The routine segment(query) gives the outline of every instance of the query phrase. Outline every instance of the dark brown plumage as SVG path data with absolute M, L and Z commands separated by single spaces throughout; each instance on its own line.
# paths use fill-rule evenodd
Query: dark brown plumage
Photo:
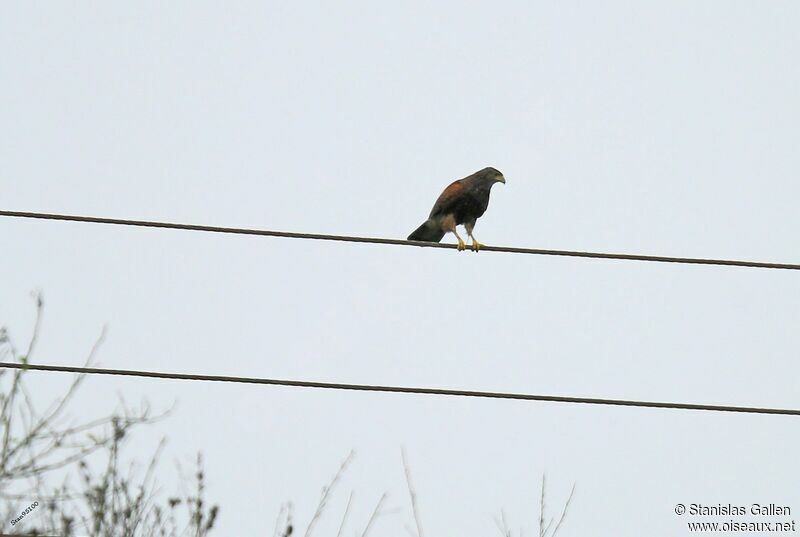
M 482 245 L 473 237 L 473 230 L 478 218 L 484 214 L 488 206 L 491 187 L 498 182 L 505 183 L 505 178 L 496 168 L 487 167 L 467 177 L 453 182 L 444 190 L 435 203 L 427 220 L 408 236 L 408 240 L 431 242 L 439 242 L 447 232 L 452 232 L 457 237 L 459 250 L 465 250 L 465 244 L 455 229 L 457 225 L 464 225 L 468 234 L 472 241 L 471 247 L 472 251 L 478 251 Z

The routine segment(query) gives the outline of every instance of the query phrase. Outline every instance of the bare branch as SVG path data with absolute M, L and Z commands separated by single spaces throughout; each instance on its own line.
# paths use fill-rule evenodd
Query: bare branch
M 539 529 L 539 537 L 545 537 L 546 530 L 544 526 L 545 508 L 545 497 L 546 479 L 546 475 L 543 473 L 542 480 L 540 506 Z
M 26 354 L 22 358 L 22 362 L 28 362 L 38 341 L 43 310 L 43 298 L 41 292 L 36 291 L 32 293 L 32 295 L 36 302 L 36 314 L 32 333 Z
M 511 537 L 511 531 L 508 526 L 506 519 L 505 511 L 501 508 L 501 515 L 499 519 L 496 517 L 494 518 L 497 527 L 503 537 Z
M 314 526 L 320 517 L 326 505 L 332 491 L 344 471 L 354 457 L 356 451 L 352 450 L 341 464 L 338 470 L 329 484 L 325 487 L 323 489 L 319 504 L 305 532 L 305 537 L 309 537 Z
M 336 537 L 341 537 L 347 518 L 351 505 L 354 493 L 354 491 L 351 491 L 348 500 L 338 532 Z
M 282 504 L 279 510 L 278 517 L 277 515 L 276 522 L 273 537 L 279 537 L 279 529 L 281 525 L 281 521 L 283 517 L 286 506 L 285 504 Z
M 574 482 L 569 496 L 566 502 L 560 518 L 558 523 L 555 528 L 551 536 L 551 537 L 555 537 L 563 522 L 566 516 L 568 508 L 572 500 L 576 485 Z
M 379 500 L 361 536 L 362 537 L 367 537 L 368 533 L 376 518 L 379 516 L 381 507 L 387 496 L 387 493 L 384 493 Z
M 211 530 L 218 513 L 218 507 L 205 508 L 203 472 L 198 466 L 197 493 L 184 499 L 173 497 L 163 506 L 156 502 L 155 468 L 164 446 L 163 439 L 151 459 L 142 479 L 134 479 L 136 464 L 132 461 L 126 465 L 121 460 L 122 445 L 134 426 L 153 422 L 167 416 L 172 409 L 153 417 L 146 403 L 138 409 L 129 408 L 121 396 L 119 406 L 113 415 L 76 424 L 60 423 L 85 376 L 76 374 L 63 394 L 51 402 L 44 412 L 39 413 L 34 402 L 38 390 L 26 387 L 27 370 L 23 368 L 8 376 L 0 372 L 0 457 L 0 498 L 11 508 L 13 503 L 34 498 L 41 503 L 39 515 L 27 524 L 35 524 L 34 534 L 72 536 L 77 532 L 100 537 L 179 537 L 179 526 L 174 515 L 177 504 L 191 505 L 187 527 L 195 537 L 205 537 Z M 37 319 L 25 354 L 18 354 L 5 328 L 0 328 L 0 355 L 26 364 L 36 350 L 40 331 L 42 303 L 40 294 L 37 298 Z M 75 464 L 82 485 L 77 490 L 69 485 L 70 473 L 64 473 L 63 484 L 53 489 L 46 487 L 43 476 Z M 95 452 L 105 452 L 107 456 L 104 467 L 98 475 L 89 470 L 86 459 Z M 93 345 L 85 363 L 92 364 L 105 336 L 105 328 Z
M 75 378 L 64 396 L 62 396 L 56 404 L 54 409 L 46 413 L 47 415 L 41 418 L 38 424 L 23 437 L 17 441 L 17 446 L 6 452 L 4 443 L 3 455 L 0 459 L 0 462 L 4 463 L 8 457 L 13 456 L 18 449 L 40 433 L 39 431 L 49 426 L 64 409 L 73 396 L 77 388 L 85 377 L 79 373 Z M 105 327 L 94 344 L 85 363 L 86 367 L 91 364 L 99 348 L 105 337 L 106 332 Z M 11 428 L 9 423 L 6 431 Z M 15 376 L 15 384 L 17 381 L 17 376 Z M 19 371 L 18 375 L 25 372 Z
M 408 466 L 405 450 L 401 448 L 401 453 L 408 489 L 413 513 L 417 529 L 417 537 L 424 537 L 421 522 L 421 518 L 419 515 L 416 498 L 416 493 L 412 482 L 409 465 Z

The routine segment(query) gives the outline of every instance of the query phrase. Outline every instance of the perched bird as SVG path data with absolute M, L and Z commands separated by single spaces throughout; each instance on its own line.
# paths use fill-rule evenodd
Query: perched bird
M 458 251 L 465 250 L 465 243 L 456 231 L 456 226 L 463 224 L 472 242 L 471 249 L 477 252 L 482 245 L 474 238 L 473 232 L 477 219 L 483 215 L 488 206 L 491 187 L 498 182 L 506 183 L 504 176 L 495 168 L 487 167 L 467 177 L 455 181 L 446 188 L 436 201 L 427 220 L 408 236 L 408 240 L 416 241 L 439 242 L 447 232 L 451 232 L 458 238 Z

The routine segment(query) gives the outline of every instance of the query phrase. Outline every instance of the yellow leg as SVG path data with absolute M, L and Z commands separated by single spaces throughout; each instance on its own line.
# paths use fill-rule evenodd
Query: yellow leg
M 475 223 L 473 222 L 466 222 L 465 227 L 467 233 L 472 242 L 470 246 L 471 250 L 475 252 L 479 251 L 482 245 L 477 241 L 473 235 L 473 231 Z
M 466 246 L 465 243 L 455 230 L 453 230 L 453 232 L 456 237 L 458 241 L 457 250 L 461 251 L 465 250 Z
M 479 251 L 482 246 L 482 244 L 478 242 L 472 233 L 472 230 L 469 226 L 467 229 L 469 238 L 471 239 L 471 243 L 470 247 L 472 251 L 477 252 Z

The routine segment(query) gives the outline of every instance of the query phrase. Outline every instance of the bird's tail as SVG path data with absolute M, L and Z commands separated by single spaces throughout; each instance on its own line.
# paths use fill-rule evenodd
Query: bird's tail
M 428 219 L 413 232 L 408 236 L 407 240 L 415 241 L 436 242 L 440 242 L 445 233 L 434 219 Z

